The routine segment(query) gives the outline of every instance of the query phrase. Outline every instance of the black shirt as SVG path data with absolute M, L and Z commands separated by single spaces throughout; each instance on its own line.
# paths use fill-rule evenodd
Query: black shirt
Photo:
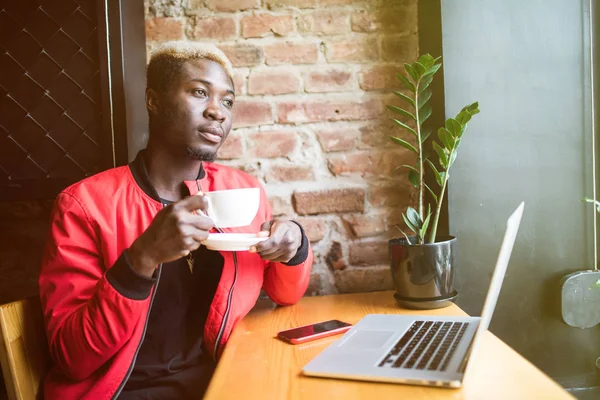
M 144 399 L 201 399 L 214 370 L 215 363 L 203 348 L 203 331 L 209 308 L 221 276 L 223 261 L 219 253 L 202 247 L 192 253 L 194 267 L 192 272 L 189 267 L 187 257 L 163 264 L 147 326 L 146 333 L 135 362 L 134 368 L 119 398 L 125 400 Z

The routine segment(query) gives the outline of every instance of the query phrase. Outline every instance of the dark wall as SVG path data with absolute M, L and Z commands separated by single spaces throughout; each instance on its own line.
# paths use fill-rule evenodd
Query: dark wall
M 580 329 L 567 326 L 561 318 L 560 281 L 565 274 L 594 267 L 593 208 L 580 201 L 585 196 L 591 196 L 593 180 L 590 68 L 590 34 L 588 0 L 523 1 L 519 0 L 486 0 L 466 3 L 450 0 L 441 0 L 442 16 L 446 114 L 453 117 L 464 105 L 479 100 L 481 113 L 474 117 L 463 139 L 457 160 L 451 172 L 449 194 L 450 232 L 458 237 L 459 253 L 459 305 L 473 316 L 480 313 L 508 217 L 521 201 L 525 201 L 524 217 L 490 330 L 568 389 L 595 385 L 594 361 L 600 354 L 600 328 Z
M 37 281 L 44 244 L 49 224 L 49 218 L 52 205 L 51 199 L 43 201 L 24 201 L 0 202 L 0 304 L 27 297 L 37 294 L 38 290 Z

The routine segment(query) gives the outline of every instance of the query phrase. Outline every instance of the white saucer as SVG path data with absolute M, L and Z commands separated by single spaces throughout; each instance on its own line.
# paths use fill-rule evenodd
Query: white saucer
M 230 251 L 248 251 L 250 247 L 264 240 L 268 239 L 268 237 L 259 237 L 255 234 L 247 233 L 211 233 L 206 240 L 202 241 L 202 244 L 211 250 Z

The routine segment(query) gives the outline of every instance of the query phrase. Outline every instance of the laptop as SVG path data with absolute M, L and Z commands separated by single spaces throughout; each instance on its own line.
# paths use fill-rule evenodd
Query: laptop
M 499 294 L 520 223 L 525 203 L 521 203 L 509 218 L 491 282 L 488 290 L 481 317 L 434 317 L 430 316 L 373 314 L 367 315 L 337 341 L 333 343 L 303 368 L 303 374 L 310 376 L 386 382 L 455 388 L 461 387 L 471 358 L 489 325 Z

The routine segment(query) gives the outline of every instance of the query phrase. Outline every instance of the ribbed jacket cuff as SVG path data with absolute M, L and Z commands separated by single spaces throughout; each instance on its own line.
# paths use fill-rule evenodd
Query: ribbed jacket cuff
M 309 250 L 309 241 L 305 234 L 304 230 L 300 224 L 295 221 L 290 221 L 293 222 L 300 228 L 302 236 L 302 240 L 301 244 L 293 258 L 287 262 L 282 264 L 290 266 L 295 266 L 303 263 L 308 258 Z
M 127 255 L 127 251 L 125 250 L 106 274 L 107 279 L 112 286 L 122 295 L 130 299 L 137 300 L 143 300 L 147 299 L 153 286 L 157 280 L 157 271 L 154 272 L 153 276 L 149 278 L 138 273 L 134 270 Z

